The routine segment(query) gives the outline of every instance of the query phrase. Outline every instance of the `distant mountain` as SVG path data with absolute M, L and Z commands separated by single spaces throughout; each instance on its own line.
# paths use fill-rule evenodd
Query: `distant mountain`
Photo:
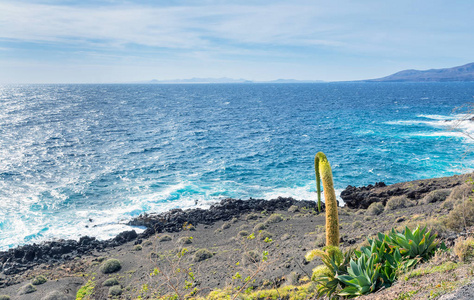
M 142 82 L 140 83 L 157 84 L 182 84 L 203 83 L 311 83 L 324 82 L 322 81 L 301 80 L 289 79 L 279 79 L 271 81 L 254 81 L 243 79 L 236 79 L 224 77 L 222 78 L 198 78 L 184 79 L 162 80 L 158 80 L 154 79 L 150 81 Z
M 367 80 L 364 81 L 379 82 L 438 82 L 461 81 L 474 81 L 474 63 L 470 63 L 465 65 L 451 68 L 438 69 L 422 70 L 407 70 L 401 71 L 391 75 L 382 78 Z
M 200 78 L 182 79 L 162 80 L 158 80 L 154 79 L 146 83 L 159 84 L 180 83 L 244 83 L 253 82 L 243 79 L 235 79 L 224 77 L 220 78 Z

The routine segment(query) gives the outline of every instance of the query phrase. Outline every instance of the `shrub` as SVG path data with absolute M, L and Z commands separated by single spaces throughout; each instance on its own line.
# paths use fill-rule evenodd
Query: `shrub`
M 31 284 L 28 284 L 24 285 L 24 286 L 20 288 L 19 293 L 21 295 L 32 293 L 36 291 L 37 291 L 36 287 Z
M 367 214 L 372 215 L 377 215 L 381 214 L 384 210 L 384 205 L 378 202 L 373 202 L 367 209 Z
M 36 277 L 32 280 L 32 284 L 35 285 L 40 285 L 46 282 L 47 280 L 46 276 L 40 275 Z
M 268 224 L 277 223 L 283 221 L 283 218 L 281 214 L 273 214 L 264 222 Z
M 439 189 L 441 190 L 436 190 L 432 191 L 422 198 L 422 203 L 427 204 L 437 202 L 445 201 L 450 194 L 452 190 L 450 189 Z
M 400 208 L 404 208 L 408 207 L 413 206 L 413 202 L 412 204 L 410 200 L 409 201 L 405 195 L 403 195 L 399 196 L 391 197 L 387 202 L 385 206 L 385 211 L 398 209 Z
M 288 212 L 295 213 L 293 212 L 298 212 L 299 210 L 298 206 L 294 205 L 293 205 L 288 208 Z
M 465 238 L 461 236 L 456 240 L 454 248 L 454 252 L 459 258 L 461 260 L 466 262 L 470 260 L 474 257 L 474 238 L 469 236 L 466 240 Z
M 117 279 L 115 278 L 110 278 L 106 280 L 102 283 L 102 286 L 110 286 L 119 285 L 119 283 Z
M 159 242 L 164 242 L 173 240 L 172 239 L 172 237 L 168 235 L 164 235 L 158 238 Z
M 357 220 L 356 222 L 355 220 L 352 224 L 352 225 L 354 228 L 358 228 L 362 227 L 362 222 Z
M 474 201 L 468 198 L 454 206 L 454 207 L 447 216 L 446 225 L 449 228 L 456 231 L 461 231 L 470 226 L 474 224 Z
M 141 251 L 142 250 L 142 246 L 140 245 L 135 245 L 133 249 L 133 251 Z
M 448 209 L 452 209 L 459 203 L 473 195 L 472 194 L 472 189 L 473 187 L 471 183 L 465 183 L 454 188 L 453 188 L 451 192 L 442 205 L 442 207 Z
M 323 247 L 326 243 L 326 237 L 324 233 L 322 234 L 318 234 L 315 241 L 315 246 L 318 247 Z
M 255 263 L 260 261 L 260 257 L 256 251 L 250 250 L 252 251 L 248 251 L 243 254 L 243 258 L 242 259 L 244 264 L 247 265 Z
M 199 249 L 194 255 L 194 261 L 197 262 L 203 261 L 212 257 L 213 257 L 213 253 L 206 249 Z
M 10 296 L 6 295 L 0 295 L 0 300 L 10 300 L 11 299 Z
M 249 235 L 249 232 L 245 230 L 243 230 L 239 232 L 238 235 L 238 236 L 243 237 L 245 237 Z
M 42 300 L 66 300 L 70 299 L 64 293 L 57 291 L 52 291 L 46 295 L 45 296 L 40 299 Z M 1 297 L 0 299 L 1 300 Z
M 100 271 L 105 274 L 113 273 L 119 271 L 121 268 L 121 264 L 119 260 L 117 259 L 109 259 L 105 261 L 100 268 Z
M 111 286 L 109 289 L 109 295 L 114 296 L 118 296 L 122 294 L 122 288 L 118 285 L 114 285 L 116 286 Z
M 227 222 L 225 223 L 221 226 L 222 231 L 223 230 L 227 229 L 231 227 L 231 224 Z
M 247 215 L 246 220 L 255 220 L 261 217 L 260 216 L 260 215 L 255 213 L 251 213 Z
M 267 225 L 264 223 L 257 223 L 254 227 L 253 231 L 254 230 L 256 232 L 261 231 L 259 230 L 263 230 L 267 228 Z
M 183 244 L 191 244 L 193 239 L 192 237 L 182 237 L 178 239 L 178 243 Z
M 272 234 L 269 232 L 265 230 L 261 230 L 258 235 L 258 237 L 260 240 L 264 240 L 268 238 L 272 238 Z

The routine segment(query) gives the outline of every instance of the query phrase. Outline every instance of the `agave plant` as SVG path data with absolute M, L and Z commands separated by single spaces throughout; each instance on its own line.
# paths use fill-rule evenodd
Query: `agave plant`
M 446 249 L 446 247 L 443 242 L 441 244 L 436 240 L 437 234 L 431 234 L 431 230 L 427 232 L 427 228 L 425 227 L 421 230 L 419 226 L 412 232 L 407 226 L 402 233 L 396 232 L 393 228 L 392 230 L 387 237 L 388 237 L 389 243 L 393 246 L 398 247 L 401 255 L 406 256 L 413 259 L 418 257 L 425 260 L 432 256 L 437 248 Z
M 381 278 L 384 285 L 388 284 L 392 284 L 400 273 L 414 267 L 419 260 L 417 259 L 410 259 L 401 255 L 398 247 L 389 244 L 389 237 L 379 232 L 378 237 L 380 239 L 369 240 L 370 247 L 362 247 L 360 251 L 356 251 L 356 256 L 361 258 L 362 254 L 368 257 L 375 255 L 380 259 L 376 262 L 381 264 L 380 273 Z
M 350 259 L 350 265 L 347 270 L 348 275 L 337 275 L 336 278 L 347 286 L 337 295 L 351 298 L 370 293 L 379 289 L 384 284 L 380 276 L 380 272 L 382 265 L 380 262 L 380 257 L 375 253 L 367 257 L 364 252 L 356 261 Z
M 343 253 L 338 247 L 331 246 L 323 248 L 326 250 L 315 249 L 311 251 L 306 255 L 306 259 L 309 261 L 314 259 L 315 257 L 319 257 L 322 261 L 326 268 L 326 272 L 321 273 L 317 277 L 313 276 L 312 280 L 319 284 L 317 289 L 318 293 L 318 297 L 326 296 L 330 299 L 334 299 L 337 290 L 339 285 L 346 286 L 337 278 L 338 274 L 347 274 L 347 269 L 352 257 L 354 256 L 354 252 L 350 250 L 345 253 Z

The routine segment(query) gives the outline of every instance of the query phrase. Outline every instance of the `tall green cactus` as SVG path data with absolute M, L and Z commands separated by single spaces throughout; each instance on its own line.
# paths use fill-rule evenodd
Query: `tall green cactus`
M 315 166 L 316 182 L 318 197 L 318 211 L 321 212 L 321 189 L 320 185 L 322 180 L 324 190 L 326 214 L 326 245 L 339 247 L 339 225 L 338 210 L 331 168 L 329 163 L 324 153 L 318 152 L 315 157 Z

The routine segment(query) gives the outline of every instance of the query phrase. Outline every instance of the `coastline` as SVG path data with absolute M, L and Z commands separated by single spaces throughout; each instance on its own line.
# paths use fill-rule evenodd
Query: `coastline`
M 61 284 L 65 280 L 70 284 L 74 280 L 78 282 L 77 289 L 86 282 L 87 274 L 99 266 L 101 257 L 118 257 L 131 265 L 122 269 L 130 272 L 132 267 L 150 265 L 150 253 L 164 253 L 179 247 L 178 242 L 181 238 L 192 236 L 193 240 L 189 247 L 192 256 L 200 249 L 209 248 L 214 254 L 215 259 L 206 260 L 199 266 L 208 273 L 212 270 L 220 270 L 225 274 L 229 267 L 225 262 L 236 257 L 240 260 L 243 250 L 239 236 L 245 232 L 259 234 L 257 227 L 264 223 L 263 230 L 269 232 L 275 242 L 261 247 L 272 253 L 278 252 L 280 262 L 273 271 L 265 273 L 269 280 L 287 280 L 292 273 L 298 274 L 298 279 L 310 273 L 314 265 L 306 263 L 304 256 L 307 250 L 317 247 L 324 235 L 324 213 L 318 214 L 315 202 L 282 197 L 273 200 L 253 199 L 244 200 L 226 199 L 208 209 L 176 209 L 163 213 L 142 215 L 130 221 L 129 225 L 146 227 L 145 231 L 139 234 L 132 230 L 123 232 L 112 239 L 100 241 L 92 237 L 83 237 L 78 241 L 64 240 L 21 246 L 0 253 L 0 294 L 13 291 L 36 274 L 47 272 L 49 277 L 58 279 Z M 443 210 L 440 203 L 423 203 L 422 199 L 432 191 L 444 189 L 451 189 L 464 183 L 473 174 L 465 174 L 448 177 L 411 181 L 386 186 L 382 183 L 357 188 L 349 186 L 340 194 L 347 205 L 339 209 L 341 228 L 341 247 L 352 247 L 364 242 L 367 237 L 375 232 L 397 227 L 440 214 L 445 216 L 449 211 Z M 369 218 L 367 208 L 372 202 L 379 202 L 386 206 L 388 198 L 404 194 L 415 206 L 397 209 Z M 218 288 L 221 280 L 227 281 L 229 274 L 222 279 L 213 275 L 201 280 L 201 286 L 206 286 L 210 289 Z M 452 245 L 459 234 L 452 232 L 439 232 L 440 236 L 448 245 Z M 107 293 L 97 288 L 96 299 L 107 299 Z M 133 269 L 136 274 L 147 275 L 150 270 Z M 279 221 L 274 223 L 268 221 L 273 214 L 279 215 Z M 159 240 L 168 235 L 173 242 L 164 243 Z M 58 289 L 53 283 L 46 283 L 51 285 L 46 291 Z M 61 270 L 68 265 L 69 273 Z M 107 278 L 98 276 L 102 281 Z M 160 265 L 155 260 L 152 264 Z M 133 278 L 140 275 L 129 275 Z

